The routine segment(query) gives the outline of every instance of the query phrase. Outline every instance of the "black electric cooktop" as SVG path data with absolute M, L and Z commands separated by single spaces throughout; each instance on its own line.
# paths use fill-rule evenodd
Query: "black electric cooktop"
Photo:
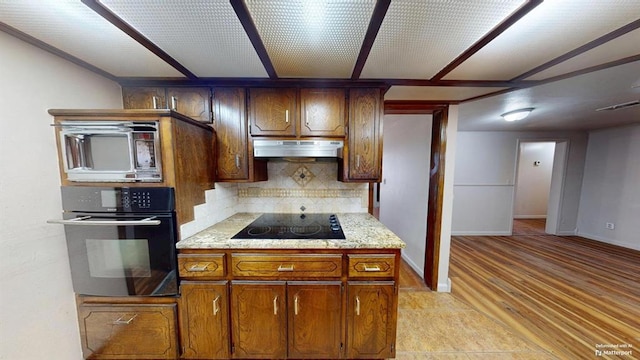
M 238 233 L 231 238 L 234 239 L 339 239 L 345 239 L 345 237 L 336 214 L 290 214 L 268 213 L 262 215 Z

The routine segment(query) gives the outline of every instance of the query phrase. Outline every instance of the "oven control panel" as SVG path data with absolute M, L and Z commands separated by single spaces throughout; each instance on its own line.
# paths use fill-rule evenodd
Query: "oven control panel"
M 61 186 L 63 209 L 64 211 L 89 212 L 133 212 L 137 213 L 152 212 L 165 212 L 175 210 L 175 200 L 174 189 L 169 187 L 97 187 Z

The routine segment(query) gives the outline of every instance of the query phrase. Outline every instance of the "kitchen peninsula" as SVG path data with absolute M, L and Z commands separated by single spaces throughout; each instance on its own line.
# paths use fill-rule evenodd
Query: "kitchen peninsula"
M 179 275 L 181 279 L 180 330 L 184 358 L 374 358 L 394 358 L 397 315 L 397 298 L 400 251 L 406 244 L 368 213 L 349 213 L 337 214 L 346 239 L 231 239 L 234 235 L 262 215 L 255 213 L 239 213 L 177 243 Z

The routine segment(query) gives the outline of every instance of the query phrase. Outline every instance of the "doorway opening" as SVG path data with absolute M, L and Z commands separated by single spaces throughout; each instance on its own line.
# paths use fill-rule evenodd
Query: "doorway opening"
M 564 179 L 564 172 L 567 147 L 567 141 L 563 140 L 553 141 L 527 141 L 519 141 L 518 148 L 516 182 L 514 188 L 514 201 L 512 231 L 512 235 L 526 235 L 557 234 L 558 230 L 562 194 Z

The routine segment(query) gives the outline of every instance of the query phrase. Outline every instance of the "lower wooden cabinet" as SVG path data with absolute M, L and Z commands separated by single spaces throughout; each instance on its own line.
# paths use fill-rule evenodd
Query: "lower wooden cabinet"
M 180 315 L 182 350 L 182 357 L 188 359 L 229 359 L 229 323 L 228 288 L 227 281 L 209 281 L 205 282 L 195 281 L 183 281 L 181 285 Z
M 116 304 L 105 304 L 101 305 L 79 305 L 79 319 L 84 357 L 88 359 L 176 359 L 178 355 L 176 320 L 176 304 L 148 305 Z
M 394 281 L 366 282 L 350 282 L 347 287 L 348 298 L 347 305 L 347 358 L 395 358 L 395 344 L 397 313 L 397 297 L 395 293 L 395 285 Z
M 285 358 L 287 353 L 286 310 L 286 303 L 285 282 L 274 281 L 238 282 L 233 281 L 231 286 L 232 326 L 232 333 L 233 341 L 232 346 L 234 358 L 249 358 L 272 359 Z
M 400 250 L 360 251 L 319 251 L 311 254 L 303 251 L 275 251 L 254 249 L 249 251 L 233 250 L 223 251 L 183 250 L 179 256 L 181 284 L 180 311 L 181 359 L 324 359 L 393 358 L 395 354 L 398 267 L 394 265 L 400 261 Z
M 341 341 L 342 317 L 342 283 L 338 281 L 331 282 L 288 282 L 287 287 L 288 313 L 288 354 L 289 358 L 337 359 L 342 357 Z

